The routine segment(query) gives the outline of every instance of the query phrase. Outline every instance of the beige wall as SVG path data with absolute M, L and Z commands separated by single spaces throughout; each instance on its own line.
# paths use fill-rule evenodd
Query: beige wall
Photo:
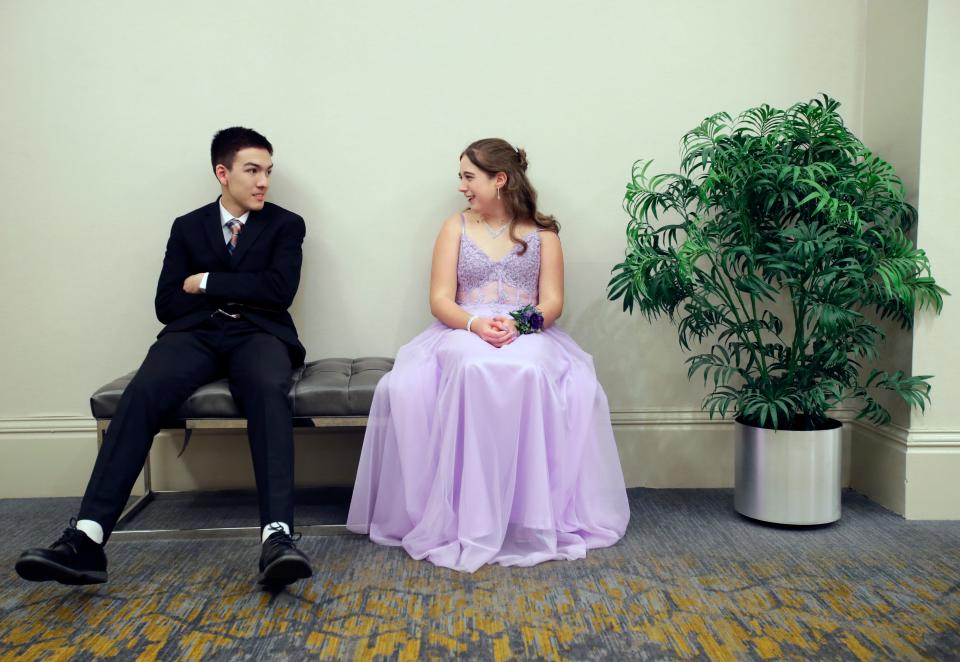
M 905 184 L 907 200 L 917 206 L 920 170 L 920 143 L 923 101 L 923 83 L 927 0 L 870 0 L 867 5 L 866 54 L 862 140 L 880 156 L 892 164 Z M 906 497 L 904 476 L 906 471 L 905 440 L 910 423 L 911 412 L 901 398 L 892 393 L 881 393 L 877 396 L 893 417 L 893 427 L 879 431 L 871 426 L 859 426 L 853 440 L 851 486 L 897 512 L 904 513 Z M 880 322 L 887 337 L 880 347 L 884 354 L 874 366 L 889 370 L 900 370 L 913 375 L 913 334 L 890 322 Z
M 957 330 L 960 326 L 960 264 L 957 260 L 957 214 L 960 209 L 960 188 L 956 185 L 960 172 L 956 155 L 960 152 L 960 126 L 957 121 L 960 96 L 957 71 L 960 67 L 960 4 L 952 0 L 930 0 L 927 25 L 920 172 L 918 245 L 929 255 L 939 282 L 955 296 L 948 298 L 942 316 L 922 315 L 914 332 L 913 365 L 915 374 L 935 374 L 932 406 L 923 414 L 912 414 L 905 481 L 907 496 L 906 517 L 960 518 L 960 408 L 960 361 L 956 347 Z
M 273 201 L 302 213 L 308 222 L 303 283 L 293 310 L 310 357 L 392 353 L 429 322 L 426 293 L 431 245 L 440 220 L 463 205 L 455 178 L 458 151 L 472 139 L 496 134 L 526 146 L 543 207 L 562 222 L 568 287 L 563 325 L 593 357 L 611 404 L 626 474 L 632 485 L 730 485 L 733 449 L 724 424 L 705 422 L 697 411 L 703 391 L 687 381 L 672 328 L 627 317 L 603 296 L 610 268 L 623 254 L 625 217 L 620 203 L 633 160 L 653 157 L 659 170 L 676 168 L 679 136 L 709 113 L 767 102 L 781 106 L 825 92 L 841 100 L 853 131 L 864 130 L 868 3 L 830 0 L 639 2 L 491 2 L 482 6 L 432 1 L 335 3 L 172 2 L 142 6 L 113 0 L 70 3 L 0 2 L 0 76 L 5 88 L 0 124 L 6 148 L 0 171 L 7 199 L 0 225 L 0 276 L 5 298 L 0 389 L 0 494 L 78 493 L 92 461 L 93 436 L 86 399 L 97 386 L 137 365 L 158 329 L 151 300 L 172 217 L 212 200 L 218 191 L 206 160 L 209 137 L 219 127 L 243 123 L 264 132 L 276 146 Z M 60 488 L 36 454 L 63 446 L 78 487 Z M 172 464 L 169 482 L 181 480 Z
M 864 131 L 878 150 L 893 162 L 907 182 L 919 212 L 916 243 L 928 253 L 938 282 L 956 295 L 960 290 L 960 267 L 955 259 L 957 234 L 955 219 L 960 200 L 956 180 L 960 173 L 955 156 L 960 148 L 960 133 L 956 121 L 956 109 L 960 100 L 956 72 L 960 64 L 960 49 L 956 37 L 960 29 L 960 4 L 953 0 L 905 1 L 895 0 L 870 0 L 868 11 L 868 35 L 867 79 L 864 104 Z M 909 518 L 960 518 L 960 414 L 956 408 L 960 392 L 960 365 L 955 347 L 956 331 L 960 316 L 955 297 L 948 297 L 941 317 L 928 312 L 919 314 L 913 334 L 894 336 L 898 364 L 914 374 L 933 375 L 932 405 L 924 412 L 898 410 L 896 424 L 885 430 L 858 425 L 853 434 L 851 485 Z
M 569 285 L 564 325 L 595 357 L 614 408 L 695 406 L 701 389 L 687 385 L 670 330 L 629 319 L 603 297 L 610 268 L 623 253 L 625 217 L 620 206 L 631 163 L 639 157 L 656 158 L 661 169 L 676 167 L 679 137 L 708 113 L 764 102 L 784 104 L 828 90 L 843 101 L 855 128 L 861 114 L 863 4 L 859 3 L 772 3 L 759 0 L 733 3 L 494 3 L 481 10 L 456 3 L 169 3 L 130 10 L 121 2 L 1 4 L 2 78 L 5 84 L 3 181 L 14 182 L 2 224 L 7 308 L 23 322 L 5 326 L 2 344 L 10 379 L 5 380 L 0 415 L 85 413 L 89 391 L 138 362 L 158 328 L 151 300 L 171 218 L 213 199 L 219 190 L 207 164 L 209 136 L 221 126 L 240 122 L 261 129 L 277 147 L 272 200 L 303 213 L 308 222 L 304 281 L 293 309 L 310 356 L 389 354 L 428 323 L 426 288 L 432 242 L 441 219 L 464 204 L 455 179 L 458 151 L 473 138 L 497 134 L 526 146 L 543 207 L 562 221 Z M 37 379 L 38 369 L 70 366 L 64 380 Z
M 960 145 L 960 124 L 957 117 L 960 104 L 960 88 L 957 71 L 960 66 L 960 41 L 957 36 L 960 25 L 960 4 L 951 0 L 931 0 L 929 5 L 923 110 L 923 128 L 921 152 L 918 245 L 926 251 L 935 267 L 938 281 L 954 294 L 939 317 L 924 315 L 919 318 L 914 341 L 914 368 L 919 373 L 943 375 L 945 379 L 934 381 L 935 402 L 925 415 L 914 415 L 912 430 L 960 430 L 960 410 L 956 405 L 960 398 L 960 379 L 950 377 L 960 372 L 960 359 L 956 350 L 956 331 L 960 325 L 960 307 L 955 299 L 960 293 L 960 264 L 957 259 L 957 215 L 960 208 L 960 187 L 956 184 L 960 171 L 957 156 Z
M 862 139 L 869 148 L 893 165 L 905 184 L 907 200 L 916 207 L 919 182 L 921 122 L 922 118 L 926 12 L 926 0 L 870 0 L 867 6 L 866 53 Z M 880 322 L 887 336 L 882 346 L 883 356 L 876 366 L 888 370 L 903 370 L 910 374 L 912 367 L 912 334 L 891 322 Z M 896 395 L 880 393 L 881 401 L 892 414 L 894 423 L 903 427 L 909 426 L 910 412 L 903 400 Z

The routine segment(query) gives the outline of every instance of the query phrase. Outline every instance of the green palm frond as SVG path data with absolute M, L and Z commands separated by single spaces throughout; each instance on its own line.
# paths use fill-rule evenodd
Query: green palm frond
M 893 391 L 915 408 L 929 404 L 929 377 L 875 371 L 864 378 L 861 361 L 874 359 L 883 336 L 877 320 L 889 318 L 909 329 L 918 310 L 941 311 L 946 291 L 934 280 L 926 253 L 914 245 L 907 233 L 916 221 L 917 211 L 904 200 L 905 189 L 891 165 L 872 152 L 844 125 L 837 101 L 825 95 L 783 110 L 762 104 L 733 117 L 725 112 L 709 116 L 681 139 L 680 173 L 653 174 L 650 160 L 635 162 L 622 204 L 629 216 L 625 259 L 612 269 L 607 298 L 621 301 L 625 312 L 637 311 L 649 319 L 667 317 L 677 325 L 679 342 L 686 351 L 708 342 L 711 350 L 688 359 L 688 377 L 700 373 L 710 391 L 702 404 L 711 416 L 735 414 L 756 425 L 787 428 L 822 424 L 831 409 L 852 398 L 863 403 L 859 416 L 881 424 L 889 421 L 889 414 L 875 397 L 879 390 Z

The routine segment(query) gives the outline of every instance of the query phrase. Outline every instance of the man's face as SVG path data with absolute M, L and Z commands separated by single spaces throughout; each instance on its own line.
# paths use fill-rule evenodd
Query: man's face
M 216 175 L 222 186 L 222 202 L 225 208 L 237 217 L 249 211 L 259 210 L 263 208 L 273 166 L 270 153 L 266 149 L 251 147 L 237 151 L 232 166 L 229 170 L 222 164 L 216 165 Z

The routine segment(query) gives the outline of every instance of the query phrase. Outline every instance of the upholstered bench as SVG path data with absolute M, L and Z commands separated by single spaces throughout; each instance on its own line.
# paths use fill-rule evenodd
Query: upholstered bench
M 380 378 L 393 367 L 393 358 L 366 357 L 356 359 L 332 358 L 309 362 L 294 372 L 289 393 L 295 428 L 362 428 L 366 426 L 375 387 Z M 162 429 L 184 429 L 183 453 L 186 448 L 193 430 L 209 430 L 246 429 L 246 422 L 233 400 L 226 378 L 200 387 L 190 396 L 173 418 L 163 424 Z M 250 533 L 257 534 L 257 527 L 242 528 L 181 529 L 176 531 L 130 530 L 122 527 L 156 497 L 151 482 L 149 455 L 143 469 L 145 493 L 125 509 L 113 533 L 114 538 L 149 538 L 179 534 L 185 537 L 209 537 Z M 136 373 L 131 372 L 99 388 L 91 397 L 91 410 L 97 422 L 98 445 L 100 444 L 118 405 L 121 395 Z M 341 533 L 345 528 L 338 524 L 297 528 L 308 534 Z

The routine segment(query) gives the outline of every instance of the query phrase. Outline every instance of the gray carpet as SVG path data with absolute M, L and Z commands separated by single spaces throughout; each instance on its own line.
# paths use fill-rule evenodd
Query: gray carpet
M 960 659 L 960 522 L 906 521 L 853 492 L 845 492 L 843 519 L 832 526 L 798 529 L 767 527 L 733 514 L 731 490 L 634 490 L 630 490 L 632 517 L 626 538 L 613 548 L 591 551 L 585 560 L 514 569 L 489 566 L 467 576 L 409 559 L 402 550 L 377 546 L 358 536 L 310 537 L 300 544 L 314 561 L 315 577 L 278 594 L 263 593 L 254 584 L 259 547 L 251 540 L 110 542 L 110 582 L 100 587 L 75 588 L 19 581 L 11 567 L 21 547 L 52 542 L 78 505 L 78 499 L 0 500 L 0 565 L 0 657 L 4 659 L 452 659 L 573 659 L 577 660 L 726 659 Z M 231 518 L 244 525 L 257 522 L 250 495 L 219 495 L 221 503 L 160 502 L 144 516 L 164 521 L 209 523 L 209 517 Z M 304 523 L 325 523 L 342 511 L 342 503 L 311 503 L 312 495 L 301 509 Z

